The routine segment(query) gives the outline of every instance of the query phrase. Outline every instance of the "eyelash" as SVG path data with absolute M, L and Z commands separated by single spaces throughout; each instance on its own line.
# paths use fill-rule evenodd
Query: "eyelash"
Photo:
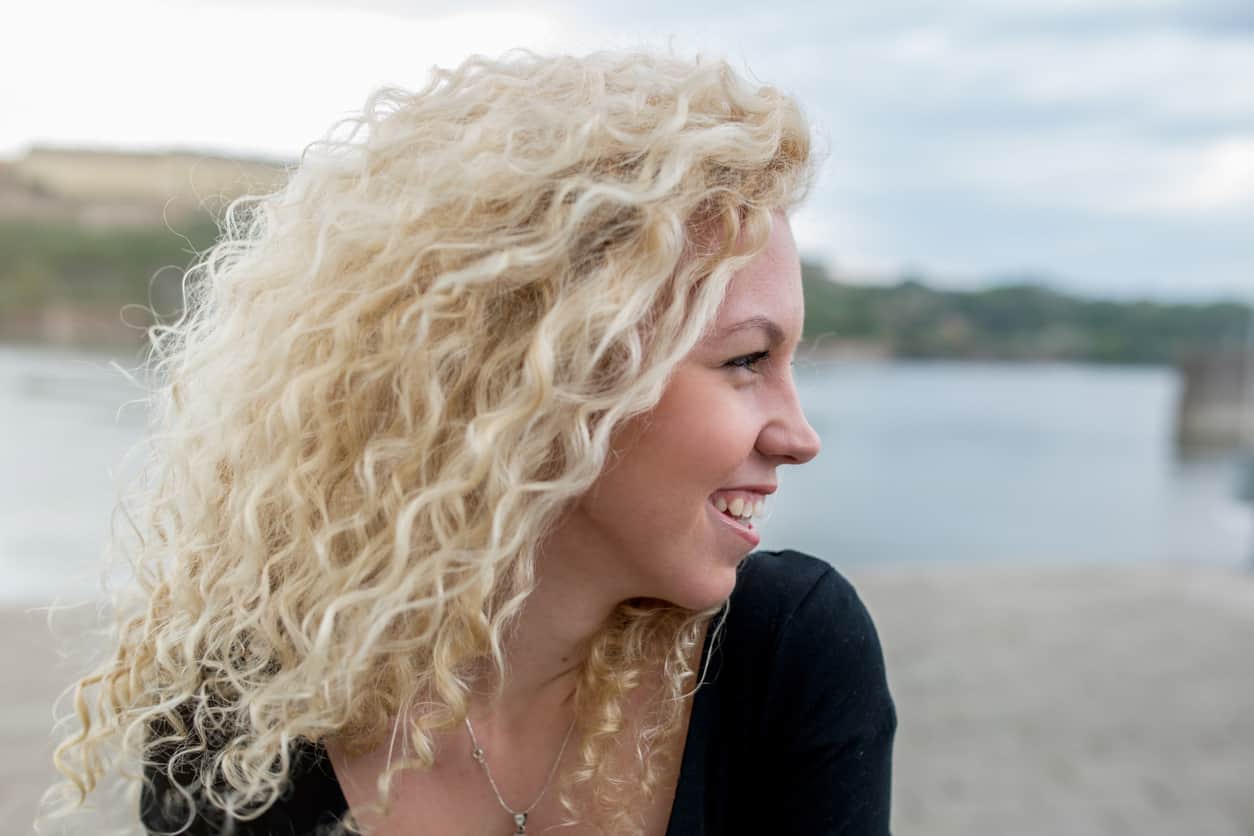
M 741 356 L 728 361 L 727 365 L 731 367 L 744 369 L 755 372 L 757 372 L 756 365 L 771 356 L 769 351 L 760 351 L 752 354 Z

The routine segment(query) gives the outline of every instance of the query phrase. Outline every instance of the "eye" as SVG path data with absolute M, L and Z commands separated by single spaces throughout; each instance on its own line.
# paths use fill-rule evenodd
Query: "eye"
M 769 351 L 760 351 L 751 354 L 738 357 L 728 361 L 726 365 L 730 367 L 746 369 L 750 371 L 757 371 L 756 366 L 771 355 Z

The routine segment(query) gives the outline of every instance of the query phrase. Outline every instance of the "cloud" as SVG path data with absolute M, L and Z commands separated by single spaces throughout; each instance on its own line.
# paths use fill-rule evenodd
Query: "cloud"
M 789 219 L 802 257 L 822 261 L 832 277 L 844 280 L 852 278 L 867 280 L 895 276 L 902 266 L 897 259 L 885 254 L 887 250 L 870 216 L 859 216 L 824 203 L 812 202 L 797 209 Z
M 361 108 L 370 92 L 385 83 L 418 88 L 433 64 L 453 65 L 472 52 L 499 53 L 520 43 L 541 42 L 562 35 L 552 20 L 524 12 L 462 12 L 421 20 L 376 11 L 326 6 L 292 8 L 290 3 L 231 6 L 209 3 L 162 4 L 153 0 L 117 0 L 108 4 L 74 3 L 75 26 L 64 27 L 65 4 L 35 5 L 25 12 L 24 29 L 58 32 L 58 50 L 74 60 L 58 67 L 49 64 L 46 44 L 38 39 L 13 39 L 0 54 L 0 76 L 9 79 L 4 90 L 5 118 L 0 126 L 0 149 L 11 150 L 38 141 L 147 147 L 177 145 L 252 151 L 294 157 L 305 145 L 321 136 L 336 120 Z M 18 84 L 12 80 L 27 75 L 38 66 L 38 83 Z
M 910 177 L 918 168 L 897 180 L 896 188 L 906 192 L 928 189 L 978 194 L 993 202 L 1126 216 L 1208 216 L 1229 211 L 1248 212 L 1254 209 L 1254 133 L 1180 143 L 1153 142 L 1127 133 L 1076 128 L 1033 137 L 1021 134 L 974 136 L 937 150 L 937 156 L 919 166 L 933 169 L 928 177 Z
M 1245 0 L 1003 0 L 884 0 L 874 4 L 789 0 L 757 8 L 708 0 L 564 3 L 497 0 L 468 13 L 454 0 L 417 4 L 403 0 L 230 0 L 234 5 L 186 0 L 117 0 L 109 5 L 49 0 L 22 7 L 22 30 L 60 32 L 60 52 L 76 59 L 58 65 L 36 39 L 13 39 L 0 54 L 0 151 L 9 152 L 34 140 L 146 146 L 176 144 L 293 156 L 384 83 L 420 87 L 431 64 L 454 65 L 471 52 L 498 54 L 515 45 L 580 52 L 606 47 L 664 43 L 673 34 L 677 51 L 723 53 L 735 65 L 798 96 L 831 156 L 807 206 L 795 218 L 799 246 L 830 259 L 840 272 L 882 273 L 909 264 L 969 276 L 1028 270 L 1075 277 L 1097 290 L 1141 285 L 1169 291 L 1186 285 L 1231 288 L 1254 279 L 1254 250 L 1248 242 L 1254 209 L 1254 25 L 1254 5 Z
M 1186 214 L 1221 211 L 1229 209 L 1254 211 L 1254 134 L 1247 136 L 1206 143 L 1201 147 L 1178 152 L 1170 165 L 1165 165 L 1155 171 L 1156 175 L 1131 201 L 1132 205 L 1151 211 Z

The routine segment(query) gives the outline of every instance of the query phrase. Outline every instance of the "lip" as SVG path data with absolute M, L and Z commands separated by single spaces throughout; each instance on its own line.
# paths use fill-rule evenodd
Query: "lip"
M 712 502 L 707 501 L 707 505 L 714 516 L 753 547 L 757 547 L 760 542 L 760 537 L 757 531 L 733 520 L 732 518 L 721 512 L 714 506 Z
M 777 491 L 777 485 L 764 483 L 762 484 L 740 485 L 721 488 L 720 491 L 732 491 L 739 490 L 769 495 Z

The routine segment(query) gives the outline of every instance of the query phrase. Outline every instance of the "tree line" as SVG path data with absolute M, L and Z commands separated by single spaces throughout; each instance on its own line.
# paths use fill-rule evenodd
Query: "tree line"
M 1238 348 L 1244 343 L 1253 311 L 1250 305 L 1232 301 L 1196 304 L 1090 299 L 1065 294 L 1045 285 L 1026 282 L 968 291 L 936 289 L 917 278 L 906 278 L 892 285 L 876 286 L 831 282 L 819 264 L 803 264 L 806 311 L 805 334 L 812 340 L 835 338 L 879 346 L 894 357 L 1053 361 L 1142 364 L 1172 364 L 1191 354 Z
M 913 276 L 888 286 L 833 282 L 819 263 L 803 261 L 803 282 L 806 300 L 805 341 L 820 347 L 826 342 L 862 344 L 897 357 L 991 360 L 1046 360 L 1109 363 L 1159 364 L 1176 362 L 1182 354 L 1239 346 L 1244 342 L 1251 307 L 1234 301 L 1194 304 L 1087 299 L 1061 293 L 1042 284 L 1016 283 L 973 291 L 940 290 Z M 152 306 L 163 317 L 176 316 L 182 301 L 183 270 L 216 239 L 217 228 L 210 218 L 185 221 L 176 227 L 92 228 L 68 221 L 0 220 L 0 334 L 4 318 L 59 304 L 96 307 L 107 312 L 129 304 Z

